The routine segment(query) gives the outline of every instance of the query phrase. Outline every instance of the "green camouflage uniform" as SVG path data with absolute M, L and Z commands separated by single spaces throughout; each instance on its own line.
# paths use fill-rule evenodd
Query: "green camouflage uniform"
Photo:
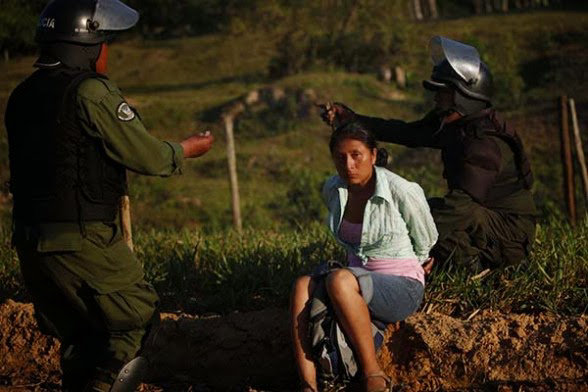
M 439 234 L 439 239 L 431 253 L 441 263 L 451 260 L 455 264 L 465 265 L 475 272 L 482 268 L 521 263 L 526 259 L 534 238 L 536 209 L 530 189 L 532 174 L 518 136 L 506 137 L 502 132 L 507 128 L 501 120 L 496 120 L 496 113 L 492 108 L 469 116 L 442 127 L 438 116 L 433 111 L 420 120 L 408 123 L 400 120 L 386 120 L 358 115 L 357 120 L 361 125 L 373 132 L 378 140 L 414 147 L 427 147 L 441 150 L 444 167 L 444 176 L 447 180 L 449 191 L 443 198 L 435 198 L 428 200 Z
M 14 241 L 19 257 L 24 280 L 32 296 L 40 328 L 60 339 L 64 390 L 79 390 L 88 385 L 109 385 L 122 365 L 135 357 L 150 326 L 160 318 L 157 309 L 158 297 L 154 289 L 144 278 L 143 267 L 123 239 L 118 217 L 112 221 L 61 222 L 44 222 L 32 224 L 15 220 Z M 107 79 L 89 78 L 80 83 L 76 99 L 77 117 L 87 135 L 100 140 L 108 158 L 134 172 L 149 175 L 167 176 L 181 172 L 183 150 L 179 144 L 160 141 L 149 134 L 138 116 L 129 108 L 116 85 Z M 13 119 L 9 102 L 6 115 L 7 130 L 17 132 L 18 119 Z

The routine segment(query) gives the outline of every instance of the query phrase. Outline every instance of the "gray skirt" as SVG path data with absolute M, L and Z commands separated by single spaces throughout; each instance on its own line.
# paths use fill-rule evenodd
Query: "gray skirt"
M 422 301 L 424 294 L 424 285 L 419 281 L 411 278 L 400 276 L 384 274 L 373 272 L 361 267 L 344 267 L 337 261 L 331 260 L 316 267 L 310 275 L 315 278 L 327 275 L 335 269 L 340 268 L 345 268 L 351 272 L 357 278 L 363 298 L 368 306 L 372 319 L 385 323 L 391 323 L 403 320 L 416 311 L 419 307 Z
M 422 283 L 417 280 L 407 277 L 384 274 L 370 271 L 360 267 L 346 267 L 355 275 L 358 280 L 362 295 L 368 306 L 371 316 L 375 319 L 385 323 L 391 323 L 403 320 L 416 311 L 419 307 L 422 301 L 424 294 L 424 287 Z

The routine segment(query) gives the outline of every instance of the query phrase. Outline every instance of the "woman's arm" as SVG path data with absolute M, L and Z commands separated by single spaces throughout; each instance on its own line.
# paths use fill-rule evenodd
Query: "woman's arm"
M 401 192 L 396 192 L 399 197 L 398 207 L 407 227 L 415 253 L 421 264 L 426 262 L 429 257 L 429 252 L 436 242 L 438 237 L 438 233 L 422 188 L 417 183 L 409 183 L 407 187 L 402 189 Z

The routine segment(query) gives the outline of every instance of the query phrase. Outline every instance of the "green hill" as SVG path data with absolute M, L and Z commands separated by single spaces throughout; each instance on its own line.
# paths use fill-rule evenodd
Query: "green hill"
M 176 141 L 196 130 L 212 129 L 218 139 L 215 147 L 206 157 L 186 163 L 185 175 L 170 179 L 132 177 L 131 184 L 134 218 L 139 227 L 202 227 L 206 230 L 222 228 L 230 224 L 229 193 L 225 164 L 224 133 L 214 109 L 254 89 L 269 85 L 287 89 L 286 104 L 277 111 L 263 110 L 246 114 L 237 125 L 238 161 L 245 225 L 260 227 L 296 220 L 295 216 L 285 217 L 279 206 L 284 204 L 286 193 L 296 184 L 295 176 L 333 172 L 325 143 L 329 132 L 315 114 L 301 119 L 296 116 L 294 92 L 308 88 L 315 90 L 318 102 L 329 100 L 343 101 L 359 112 L 388 117 L 417 119 L 430 104 L 430 98 L 422 90 L 419 83 L 431 71 L 426 42 L 432 35 L 441 34 L 472 43 L 479 47 L 483 57 L 493 68 L 498 89 L 497 103 L 517 124 L 530 149 L 551 148 L 550 153 L 557 155 L 555 111 L 555 98 L 563 93 L 576 98 L 582 120 L 586 118 L 587 85 L 582 79 L 588 62 L 586 51 L 588 17 L 586 13 L 539 12 L 526 14 L 494 15 L 410 25 L 410 35 L 402 45 L 405 54 L 390 57 L 387 64 L 404 66 L 408 75 L 408 88 L 404 91 L 379 81 L 375 72 L 351 73 L 333 65 L 311 64 L 306 72 L 278 79 L 269 77 L 269 66 L 279 53 L 280 36 L 259 32 L 248 34 L 222 34 L 183 39 L 158 41 L 128 41 L 113 45 L 111 53 L 110 75 L 140 112 L 147 127 L 158 137 Z M 401 147 L 390 146 L 393 158 L 392 169 L 420 181 L 429 193 L 442 193 L 444 184 L 439 179 L 437 153 L 427 151 L 407 151 Z M 33 57 L 25 57 L 0 65 L 0 71 L 5 76 L 0 83 L 0 107 L 4 108 L 10 90 L 32 70 Z M 1 132 L 0 145 L 0 179 L 4 184 L 8 179 L 5 132 Z M 553 188 L 539 204 L 551 203 L 560 206 L 559 185 L 538 183 L 538 187 Z M 543 170 L 552 171 L 553 165 L 543 168 L 542 156 L 532 157 L 540 182 L 544 177 Z M 546 130 L 528 129 L 536 118 Z M 554 172 L 545 179 L 558 181 Z
M 327 146 L 329 129 L 323 125 L 315 110 L 306 116 L 300 116 L 297 96 L 312 88 L 316 102 L 343 101 L 358 112 L 377 116 L 416 119 L 430 106 L 432 97 L 424 92 L 419 82 L 431 72 L 426 44 L 432 35 L 441 34 L 476 45 L 493 70 L 498 88 L 496 104 L 516 126 L 528 146 L 537 180 L 536 199 L 542 213 L 542 222 L 561 219 L 563 204 L 559 157 L 557 96 L 566 94 L 576 99 L 584 136 L 588 122 L 588 80 L 585 73 L 588 65 L 588 12 L 539 12 L 480 16 L 415 24 L 403 19 L 386 19 L 387 24 L 361 24 L 361 15 L 331 43 L 324 41 L 333 32 L 319 21 L 308 22 L 311 28 L 293 33 L 297 24 L 284 15 L 285 24 L 249 29 L 248 21 L 234 22 L 225 32 L 190 38 L 163 40 L 145 40 L 134 38 L 114 44 L 111 50 L 110 78 L 117 82 L 153 134 L 163 139 L 179 140 L 195 131 L 212 130 L 217 138 L 214 148 L 204 157 L 186 162 L 183 175 L 167 179 L 131 175 L 130 186 L 133 226 L 143 247 L 139 251 L 148 259 L 150 277 L 174 287 L 193 258 L 191 245 L 181 245 L 178 255 L 174 253 L 175 241 L 197 240 L 185 233 L 215 233 L 220 239 L 231 226 L 230 194 L 226 164 L 224 132 L 219 119 L 220 107 L 254 90 L 270 86 L 286 95 L 273 106 L 261 106 L 246 111 L 236 124 L 237 155 L 244 227 L 281 233 L 293 233 L 292 229 L 304 229 L 307 222 L 319 220 L 324 212 L 318 194 L 321 183 L 333 169 Z M 390 169 L 422 185 L 428 196 L 442 195 L 445 189 L 438 152 L 387 145 L 392 158 Z M 33 70 L 34 56 L 13 59 L 0 65 L 0 116 L 2 120 L 0 135 L 0 184 L 9 180 L 6 136 L 3 123 L 3 114 L 10 91 Z M 0 276 L 15 276 L 14 254 L 8 249 L 10 195 L 5 187 L 0 194 L 0 214 L 2 218 L 3 257 L 12 260 L 0 269 Z M 407 73 L 408 85 L 405 91 L 378 79 L 377 71 L 381 65 L 404 67 Z M 571 235 L 571 250 L 584 238 L 579 232 Z M 157 248 L 180 264 L 167 265 Z M 9 296 L 16 284 L 6 283 L 1 292 Z M 542 257 L 552 257 L 557 251 L 541 248 Z M 352 68 L 340 62 L 343 55 L 355 62 Z M 364 63 L 361 56 L 369 50 L 370 58 L 374 63 Z M 377 52 L 378 43 L 386 44 L 387 51 Z M 305 237 L 300 246 L 307 246 L 314 239 Z M 573 263 L 574 251 L 567 250 L 568 259 Z M 288 72 L 288 63 L 299 73 Z M 302 257 L 297 249 L 290 257 Z M 280 290 L 287 291 L 287 285 L 281 283 Z M 587 209 L 580 203 L 581 216 Z M 247 273 L 255 274 L 252 266 Z

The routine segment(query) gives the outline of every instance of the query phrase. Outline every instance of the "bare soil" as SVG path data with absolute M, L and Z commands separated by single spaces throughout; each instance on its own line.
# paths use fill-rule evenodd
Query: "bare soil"
M 464 390 L 507 391 L 588 391 L 588 320 L 587 316 L 567 317 L 546 314 L 526 315 L 483 311 L 468 320 L 457 319 L 441 314 L 416 313 L 404 322 L 389 326 L 386 343 L 380 353 L 380 361 L 384 369 L 395 381 L 395 390 L 411 391 Z M 154 366 L 148 384 L 141 386 L 143 391 L 178 390 L 295 390 L 296 380 L 289 344 L 287 312 L 281 309 L 266 309 L 258 311 L 210 317 L 164 314 L 163 321 L 149 353 Z M 33 306 L 9 300 L 0 306 L 0 390 L 59 390 L 59 342 L 40 333 L 33 317 Z

